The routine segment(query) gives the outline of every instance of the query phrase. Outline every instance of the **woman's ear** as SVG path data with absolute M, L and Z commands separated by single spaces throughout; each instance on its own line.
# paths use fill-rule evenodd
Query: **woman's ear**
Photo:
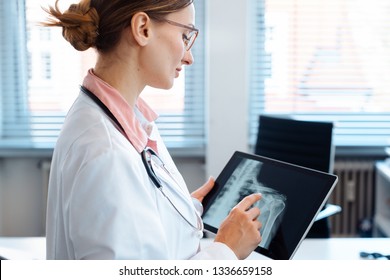
M 142 12 L 141 12 L 134 14 L 131 20 L 131 30 L 135 41 L 141 46 L 145 46 L 149 41 L 151 34 L 151 19 L 146 13 Z

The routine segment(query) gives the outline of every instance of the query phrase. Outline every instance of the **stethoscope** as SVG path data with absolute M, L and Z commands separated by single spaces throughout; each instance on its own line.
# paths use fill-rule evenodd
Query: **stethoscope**
M 197 232 L 202 233 L 203 231 L 203 223 L 201 218 L 198 212 L 194 209 L 197 219 L 197 224 L 196 226 L 187 219 L 175 205 L 169 197 L 164 191 L 163 184 L 162 182 L 156 174 L 153 165 L 155 168 L 159 168 L 164 171 L 177 186 L 180 190 L 180 185 L 165 166 L 164 162 L 152 148 L 146 147 L 141 153 L 142 161 L 149 177 L 152 182 L 167 200 L 169 203 L 175 210 L 185 221 L 189 225 L 197 231 Z M 104 111 L 107 116 L 111 118 L 122 132 L 126 136 L 125 131 L 122 126 L 117 119 L 103 102 L 93 93 L 89 90 L 83 86 L 80 86 L 81 91 L 88 96 Z M 180 197 L 184 196 L 177 191 L 176 191 Z

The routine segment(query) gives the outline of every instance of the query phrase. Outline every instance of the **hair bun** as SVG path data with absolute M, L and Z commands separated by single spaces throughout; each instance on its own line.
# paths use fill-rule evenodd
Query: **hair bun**
M 46 26 L 59 26 L 63 28 L 62 36 L 75 48 L 80 51 L 83 51 L 95 46 L 98 33 L 99 16 L 95 8 L 90 7 L 90 0 L 83 0 L 78 4 L 72 4 L 63 14 L 58 7 L 58 0 L 56 0 L 55 6 L 44 10 L 51 16 L 46 23 L 42 23 Z
M 74 48 L 80 51 L 84 51 L 91 47 L 95 46 L 96 39 L 98 35 L 98 23 L 99 17 L 95 9 L 82 4 L 88 1 L 83 1 L 78 4 L 72 4 L 67 11 L 64 12 L 61 21 L 63 29 L 63 36 L 67 41 L 71 43 Z

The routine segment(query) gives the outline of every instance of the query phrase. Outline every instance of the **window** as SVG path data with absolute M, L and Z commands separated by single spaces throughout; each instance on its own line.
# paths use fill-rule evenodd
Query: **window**
M 50 53 L 42 53 L 41 56 L 41 60 L 42 66 L 41 64 L 42 70 L 41 76 L 42 74 L 42 79 L 50 80 L 51 78 L 52 67 L 51 62 L 51 57 Z
M 349 146 L 381 147 L 390 145 L 390 31 L 389 26 L 390 2 L 385 0 L 372 1 L 336 0 L 325 1 L 319 0 L 261 0 L 253 2 L 253 12 L 251 22 L 252 34 L 251 51 L 252 49 L 251 80 L 250 138 L 253 145 L 257 134 L 259 114 L 268 114 L 292 116 L 297 119 L 331 121 L 335 123 L 335 143 L 338 147 Z
M 55 4 L 54 0 L 37 1 L 31 0 L 0 1 L 0 28 L 2 36 L 0 43 L 0 61 L 1 79 L 0 104 L 2 114 L 0 118 L 0 148 L 53 148 L 63 122 L 65 115 L 79 92 L 79 86 L 89 68 L 93 67 L 96 55 L 93 50 L 78 52 L 63 39 L 60 28 L 46 28 L 39 26 L 38 22 L 44 20 L 46 16 L 41 7 Z M 164 91 L 148 88 L 141 94 L 161 116 L 157 121 L 161 135 L 169 148 L 179 152 L 184 148 L 192 153 L 202 153 L 205 145 L 204 112 L 204 15 L 204 0 L 195 2 L 196 10 L 196 24 L 201 31 L 192 50 L 196 63 L 184 71 L 180 78 L 176 80 L 172 90 Z M 74 0 L 63 0 L 59 2 L 60 9 L 65 10 Z
M 51 30 L 49 28 L 43 27 L 37 27 L 39 30 L 40 36 L 40 40 L 46 42 L 50 42 L 51 38 Z

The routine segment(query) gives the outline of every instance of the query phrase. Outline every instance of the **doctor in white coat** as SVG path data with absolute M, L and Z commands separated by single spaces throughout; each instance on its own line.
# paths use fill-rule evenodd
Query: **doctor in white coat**
M 259 193 L 248 196 L 235 207 L 224 221 L 212 244 L 206 248 L 199 248 L 203 230 L 201 201 L 213 186 L 213 178 L 191 195 L 170 156 L 154 122 L 158 115 L 138 96 L 146 85 L 166 89 L 172 88 L 174 78 L 178 77 L 183 65 L 192 65 L 193 59 L 190 49 L 199 33 L 194 24 L 194 6 L 191 0 L 139 1 L 119 0 L 113 1 L 83 0 L 62 13 L 56 5 L 47 10 L 51 17 L 45 25 L 62 27 L 64 37 L 80 52 L 91 47 L 96 48 L 98 56 L 95 67 L 89 70 L 82 84 L 80 93 L 67 115 L 53 155 L 49 186 L 47 217 L 47 259 L 245 259 L 261 241 L 259 216 L 260 212 L 253 204 L 260 199 Z

